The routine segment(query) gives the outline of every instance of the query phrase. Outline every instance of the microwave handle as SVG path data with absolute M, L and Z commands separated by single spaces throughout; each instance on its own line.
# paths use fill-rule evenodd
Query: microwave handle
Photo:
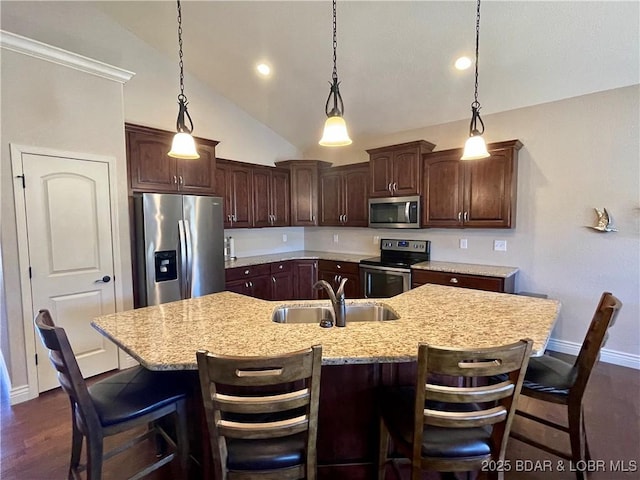
M 405 218 L 407 222 L 410 221 L 410 207 L 411 203 L 412 202 L 409 201 L 405 202 Z

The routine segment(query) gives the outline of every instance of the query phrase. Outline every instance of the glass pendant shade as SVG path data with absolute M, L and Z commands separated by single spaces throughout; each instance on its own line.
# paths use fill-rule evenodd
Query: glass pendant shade
M 195 142 L 192 136 L 188 133 L 183 132 L 179 132 L 174 136 L 171 149 L 168 155 L 175 158 L 186 159 L 197 159 L 200 157 L 196 150 Z
M 465 144 L 463 155 L 460 160 L 474 160 L 489 157 L 490 155 L 487 150 L 486 144 L 482 136 L 478 134 L 479 135 L 473 135 L 468 138 Z
M 321 146 L 343 146 L 350 145 L 352 142 L 348 134 L 345 120 L 340 116 L 329 116 L 325 123 L 323 135 L 319 143 Z

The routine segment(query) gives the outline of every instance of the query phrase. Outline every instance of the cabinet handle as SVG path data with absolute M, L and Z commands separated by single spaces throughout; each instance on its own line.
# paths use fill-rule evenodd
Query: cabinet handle
M 392 190 L 392 185 L 391 181 L 388 185 L 387 189 L 391 194 Z
M 468 211 L 465 211 L 463 216 L 464 222 L 468 222 L 469 218 Z
M 176 184 L 177 184 L 177 176 L 175 175 L 173 175 L 173 183 Z
M 343 276 L 338 275 L 336 279 L 336 284 L 340 285 L 338 284 L 341 282 L 342 278 L 342 277 Z
M 184 182 L 183 177 L 181 174 L 178 178 L 179 182 L 180 185 L 184 185 Z
M 462 220 L 462 212 L 458 212 L 458 222 L 461 222 Z
M 237 218 L 235 214 L 232 214 L 232 219 L 235 223 L 237 220 Z
M 459 283 L 458 279 L 454 277 L 453 276 L 450 280 L 450 283 L 456 284 Z
M 249 285 L 252 289 L 253 288 L 253 284 L 252 281 L 249 281 Z
M 395 182 L 393 182 L 393 186 L 392 188 L 394 192 L 397 191 L 397 183 Z
M 249 288 L 249 282 L 245 282 L 245 288 Z
M 344 218 L 344 222 L 342 223 L 347 223 L 347 214 L 344 214 L 343 216 Z
M 333 279 L 334 283 L 337 283 L 337 279 L 338 275 L 336 275 L 338 274 L 334 275 Z
M 273 275 L 272 277 L 272 281 L 275 285 L 276 281 L 276 279 Z
M 316 217 L 317 216 L 313 215 L 311 217 L 312 222 L 315 222 L 316 221 Z

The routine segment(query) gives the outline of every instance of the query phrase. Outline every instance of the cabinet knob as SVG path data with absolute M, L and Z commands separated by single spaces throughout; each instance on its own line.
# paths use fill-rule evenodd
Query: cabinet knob
M 279 268 L 281 271 L 283 269 L 283 265 L 279 265 L 278 269 Z
M 246 275 L 250 274 L 250 270 L 248 269 L 244 271 L 245 276 Z
M 454 277 L 450 279 L 450 283 L 455 284 L 459 283 L 458 279 Z
M 337 269 L 341 269 L 342 268 L 340 264 L 337 264 L 336 267 Z

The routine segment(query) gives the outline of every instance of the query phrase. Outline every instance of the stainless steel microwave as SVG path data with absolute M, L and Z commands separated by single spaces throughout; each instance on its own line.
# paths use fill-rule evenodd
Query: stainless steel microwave
M 369 227 L 376 228 L 420 228 L 421 209 L 420 206 L 420 196 L 409 196 L 405 197 L 396 197 L 374 198 L 369 198 Z

